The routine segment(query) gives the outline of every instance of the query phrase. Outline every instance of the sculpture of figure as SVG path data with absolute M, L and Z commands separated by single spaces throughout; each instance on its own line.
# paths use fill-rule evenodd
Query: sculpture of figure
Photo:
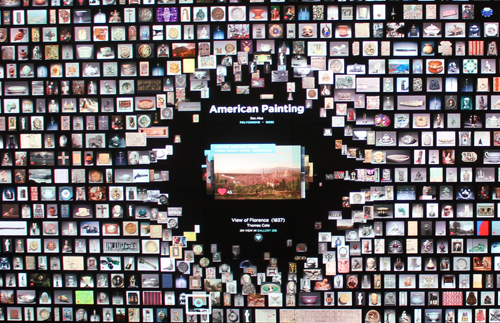
M 328 279 L 324 279 L 324 280 L 320 282 L 316 282 L 315 285 L 315 289 L 328 290 L 332 289 L 331 288 L 330 283 L 329 285 Z
M 403 312 L 400 319 L 400 323 L 410 323 L 410 318 L 407 316 L 406 311 L 403 311 Z

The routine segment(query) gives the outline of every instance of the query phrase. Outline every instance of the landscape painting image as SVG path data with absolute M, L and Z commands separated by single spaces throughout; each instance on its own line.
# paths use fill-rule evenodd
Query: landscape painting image
M 232 200 L 255 199 L 275 199 L 279 200 L 288 199 L 301 199 L 301 146 L 276 146 L 274 153 L 234 153 L 214 154 L 214 173 L 215 199 Z

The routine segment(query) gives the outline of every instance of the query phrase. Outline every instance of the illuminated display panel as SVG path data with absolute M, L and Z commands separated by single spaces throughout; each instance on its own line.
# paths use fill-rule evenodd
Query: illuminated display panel
M 372 1 L 290 1 L 96 0 L 14 0 L 1 2 L 0 45 L 0 101 L 1 193 L 0 321 L 184 322 L 442 322 L 500 322 L 498 214 L 500 148 L 500 79 L 497 75 L 498 4 L 494 2 Z

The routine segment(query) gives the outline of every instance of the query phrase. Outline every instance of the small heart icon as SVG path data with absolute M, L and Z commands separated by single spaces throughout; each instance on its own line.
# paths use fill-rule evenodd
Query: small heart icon
M 225 194 L 226 194 L 227 190 L 226 188 L 219 188 L 217 191 L 221 196 Z

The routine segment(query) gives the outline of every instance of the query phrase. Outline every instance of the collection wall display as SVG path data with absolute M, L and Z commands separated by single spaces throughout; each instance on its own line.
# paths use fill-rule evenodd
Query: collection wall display
M 0 321 L 113 322 L 268 322 L 405 323 L 500 322 L 500 184 L 500 79 L 498 68 L 499 5 L 493 1 L 300 1 L 276 0 L 0 0 L 0 194 Z

